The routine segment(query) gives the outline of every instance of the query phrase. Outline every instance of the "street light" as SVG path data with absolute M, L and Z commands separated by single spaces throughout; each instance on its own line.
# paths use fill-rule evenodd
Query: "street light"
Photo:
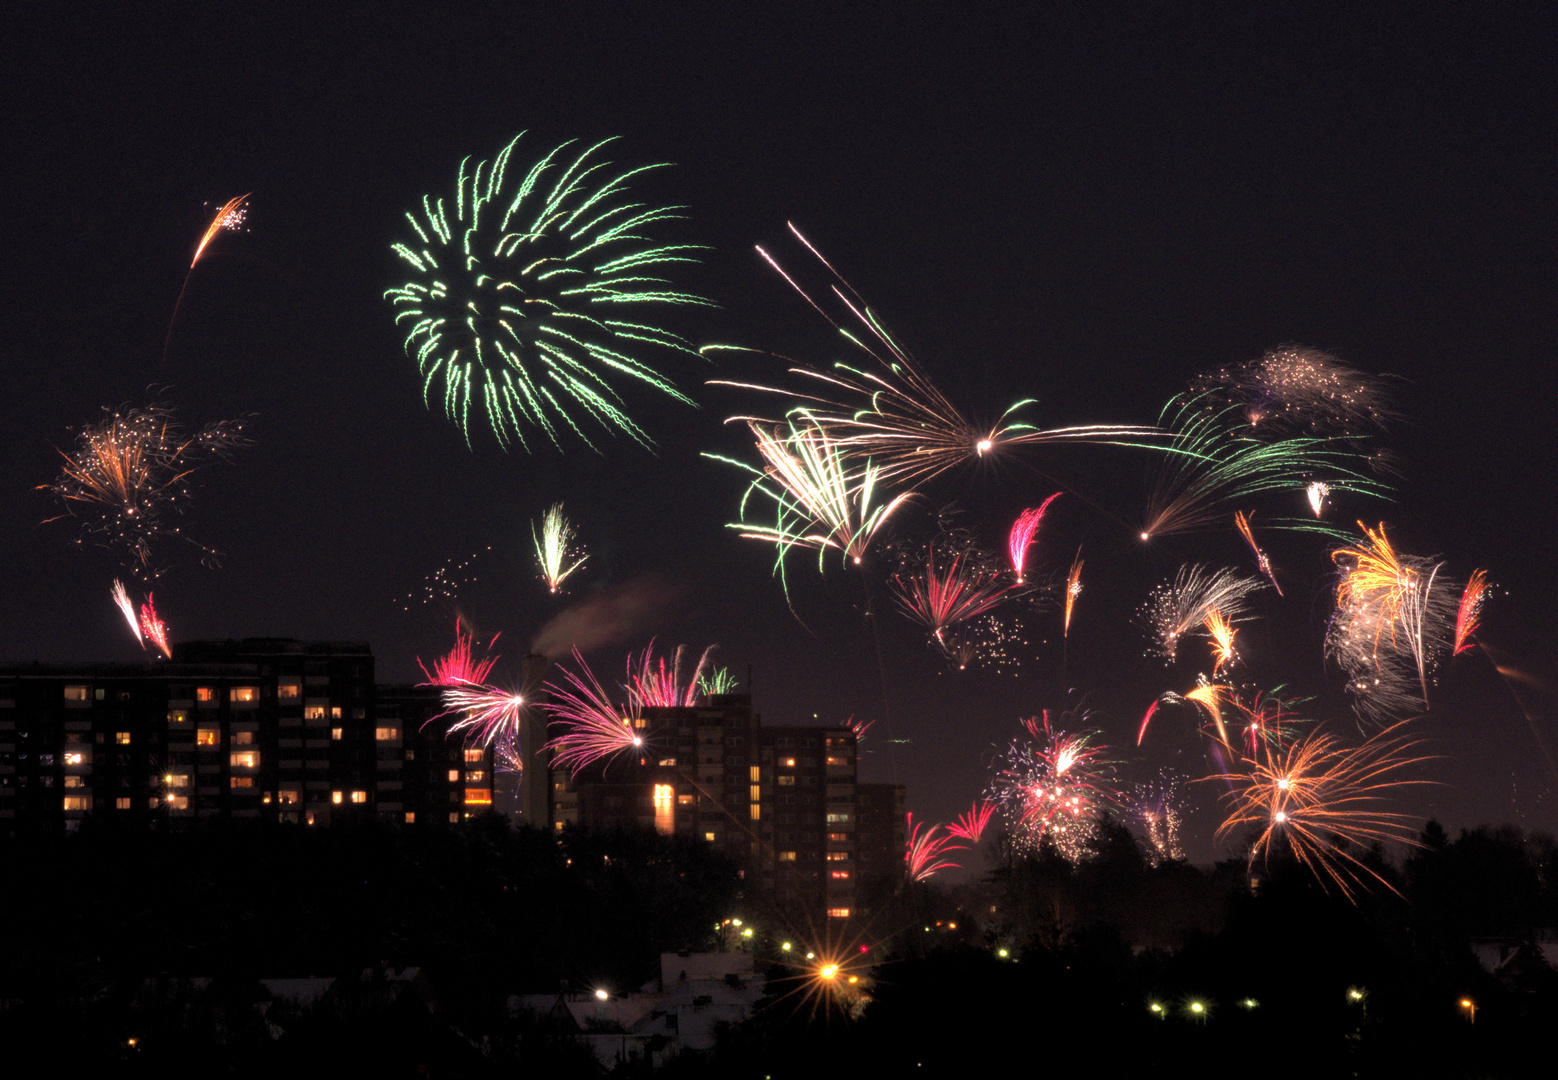
M 1475 1023 L 1476 1006 L 1474 1001 L 1469 998 L 1462 998 L 1459 1002 L 1459 1007 L 1466 1012 L 1470 1023 Z

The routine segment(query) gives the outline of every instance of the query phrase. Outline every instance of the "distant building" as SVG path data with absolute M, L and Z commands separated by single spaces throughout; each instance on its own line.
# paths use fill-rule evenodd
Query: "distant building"
M 450 788 L 421 781 L 408 802 L 403 769 L 408 760 L 444 752 L 441 735 L 423 734 L 395 716 L 379 716 L 372 655 L 365 643 L 307 643 L 286 639 L 180 643 L 172 661 L 131 664 L 0 665 L 0 832 L 72 830 L 91 814 L 154 828 L 194 820 L 268 817 L 307 824 L 371 815 L 402 821 L 452 812 L 449 801 L 432 803 Z M 487 792 L 470 800 L 473 806 L 491 805 L 491 784 L 477 788 L 475 776 L 491 777 L 490 752 L 478 748 L 479 763 L 461 749 L 458 813 L 465 814 L 467 791 Z
M 864 915 L 871 915 L 880 902 L 898 889 L 905 877 L 906 823 L 906 790 L 904 784 L 857 784 L 858 828 L 860 858 L 858 864 L 860 906 Z

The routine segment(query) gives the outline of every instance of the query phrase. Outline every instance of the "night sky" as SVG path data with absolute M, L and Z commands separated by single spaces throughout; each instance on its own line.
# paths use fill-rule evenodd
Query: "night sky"
M 111 556 L 75 546 L 45 491 L 77 427 L 160 391 L 191 424 L 252 413 L 255 447 L 203 473 L 184 527 L 224 554 L 218 570 L 181 551 L 154 593 L 177 638 L 268 636 L 370 641 L 382 681 L 407 680 L 450 640 L 454 609 L 406 602 L 441 565 L 482 552 L 459 609 L 511 664 L 564 607 L 622 593 L 655 597 L 649 612 L 588 655 L 598 673 L 616 675 L 628 648 L 717 643 L 768 723 L 873 719 L 862 778 L 907 783 L 915 816 L 942 820 L 968 807 L 1020 716 L 1085 700 L 1129 775 L 1210 772 L 1187 712 L 1163 713 L 1143 752 L 1130 745 L 1146 703 L 1204 669 L 1198 644 L 1171 670 L 1148 658 L 1133 612 L 1152 585 L 1189 560 L 1254 569 L 1232 528 L 1142 545 L 1134 539 L 1153 465 L 1147 455 L 1106 448 L 1036 451 L 940 478 L 902 518 L 893 538 L 912 541 L 946 507 L 997 550 L 1014 515 L 1068 483 L 1108 513 L 1065 495 L 1052 508 L 1034 557 L 1062 571 L 1082 543 L 1086 567 L 1063 681 L 1054 612 L 1039 621 L 1019 674 L 949 671 L 871 573 L 880 649 L 859 572 L 797 556 L 789 611 L 764 546 L 734 535 L 741 475 L 700 452 L 752 457 L 745 429 L 722 421 L 761 405 L 706 378 L 783 378 L 778 361 L 652 358 L 700 407 L 628 387 L 628 409 L 659 444 L 653 455 L 623 437 L 506 453 L 428 410 L 383 292 L 406 278 L 389 248 L 423 193 L 450 194 L 460 158 L 491 156 L 522 129 L 531 150 L 612 136 L 618 164 L 674 163 L 634 184 L 643 199 L 689 207 L 667 237 L 711 248 L 677 283 L 719 302 L 666 320 L 695 343 L 734 343 L 825 364 L 847 357 L 834 333 L 753 252 L 758 243 L 811 272 L 784 225 L 792 220 L 822 248 L 965 412 L 990 419 L 1024 396 L 1042 423 L 1145 423 L 1197 373 L 1303 342 L 1389 380 L 1403 420 L 1382 441 L 1402 462 L 1395 503 L 1353 502 L 1337 514 L 1388 522 L 1398 547 L 1496 580 L 1482 639 L 1502 652 L 1530 716 L 1479 650 L 1444 667 L 1420 731 L 1439 755 L 1404 806 L 1457 827 L 1492 820 L 1558 830 L 1556 697 L 1554 291 L 1554 8 L 1407 8 L 1321 17 L 1284 4 L 1188 17 L 1161 10 L 1118 18 L 962 7 L 935 19 L 711 6 L 574 4 L 296 9 L 13 7 L 2 18 L 5 163 L 4 471 L 0 659 L 135 660 L 143 655 L 110 602 Z M 1346 734 L 1358 730 L 1320 649 L 1334 581 L 1320 537 L 1265 533 L 1287 597 L 1263 596 L 1243 644 L 1247 680 L 1307 697 Z M 561 498 L 592 555 L 565 599 L 550 598 L 534 572 L 528 523 Z M 223 234 L 192 276 L 164 367 L 163 340 L 195 242 L 220 203 L 250 190 L 247 232 Z M 1197 783 L 1187 836 L 1193 857 L 1211 858 L 1216 787 Z M 1256 516 L 1293 513 L 1300 492 Z

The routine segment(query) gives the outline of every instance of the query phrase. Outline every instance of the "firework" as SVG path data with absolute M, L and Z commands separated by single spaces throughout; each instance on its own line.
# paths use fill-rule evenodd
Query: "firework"
M 1320 481 L 1310 482 L 1306 489 L 1306 495 L 1315 517 L 1321 518 L 1325 500 L 1330 494 L 1330 486 Z
M 1274 490 L 1290 489 L 1308 482 L 1308 477 L 1317 472 L 1328 474 L 1333 485 L 1345 481 L 1352 490 L 1383 496 L 1385 486 L 1357 471 L 1360 455 L 1334 440 L 1300 436 L 1263 441 L 1231 429 L 1227 409 L 1210 409 L 1205 397 L 1180 397 L 1166 405 L 1160 422 L 1174 434 L 1148 503 L 1147 521 L 1140 535 L 1142 540 L 1212 527 L 1231 503 Z M 1283 520 L 1272 526 L 1313 531 L 1325 527 Z
M 462 590 L 480 580 L 472 567 L 480 557 L 491 550 L 490 545 L 459 561 L 451 557 L 424 579 L 421 589 L 420 603 L 424 605 L 443 604 L 456 604 Z M 418 599 L 417 593 L 410 593 L 399 600 L 403 610 L 409 611 L 411 602 Z
M 1018 517 L 1011 528 L 1008 541 L 1009 552 L 1017 584 L 1024 584 L 1024 568 L 1027 552 L 1041 524 L 1044 514 L 1048 507 L 1061 494 L 1058 492 L 1048 497 L 1039 507 L 1025 510 Z
M 1203 625 L 1212 642 L 1214 662 L 1213 677 L 1217 677 L 1224 666 L 1231 665 L 1236 656 L 1232 642 L 1237 631 L 1215 607 L 1208 609 Z
M 111 589 L 112 599 L 130 627 L 138 642 L 144 646 L 145 638 L 135 607 L 121 581 L 116 578 Z
M 698 694 L 705 698 L 715 695 L 724 695 L 734 693 L 739 684 L 737 678 L 727 667 L 715 666 L 701 674 L 697 680 Z
M 418 663 L 427 680 L 422 686 L 450 687 L 479 686 L 485 682 L 498 657 L 492 656 L 479 660 L 474 657 L 474 633 L 462 633 L 461 624 L 456 621 L 456 643 L 449 652 L 436 660 L 432 672 L 418 658 Z M 497 641 L 496 635 L 488 648 Z
M 1326 652 L 1344 671 L 1357 714 L 1379 721 L 1402 715 L 1415 705 L 1409 684 L 1415 673 L 1422 703 L 1426 708 L 1428 675 L 1449 643 L 1451 621 L 1456 609 L 1454 594 L 1440 573 L 1442 566 L 1432 560 L 1397 554 L 1381 526 L 1376 532 L 1359 523 L 1366 540 L 1334 551 L 1332 556 L 1342 575 L 1336 588 L 1336 608 L 1326 635 Z
M 1147 842 L 1149 862 L 1155 866 L 1164 862 L 1184 860 L 1185 854 L 1179 835 L 1184 806 L 1180 778 L 1167 770 L 1162 770 L 1156 780 L 1135 785 L 1126 800 L 1130 820 L 1139 826 Z
M 1029 643 L 1017 621 L 992 614 L 987 614 L 945 629 L 939 638 L 932 636 L 928 639 L 930 646 L 960 671 L 975 666 L 1000 671 L 1022 667 L 1021 655 Z
M 191 270 L 197 264 L 210 243 L 223 231 L 235 231 L 241 228 L 246 216 L 247 210 L 244 204 L 253 192 L 231 199 L 219 209 L 199 241 L 190 265 Z
M 940 826 L 915 823 L 911 812 L 906 819 L 908 834 L 905 856 L 910 882 L 922 882 L 941 870 L 956 867 L 956 863 L 944 857 L 949 851 L 962 850 L 960 845 L 952 844 L 952 835 L 942 835 Z
M 523 773 L 523 762 L 517 742 L 517 736 L 514 731 L 508 730 L 501 734 L 492 747 L 496 773 L 518 775 Z
M 57 496 L 66 512 L 48 521 L 69 517 L 78 523 L 78 542 L 92 541 L 117 553 L 135 573 L 155 578 L 161 571 L 153 565 L 154 547 L 163 538 L 176 537 L 193 543 L 170 518 L 183 510 L 192 493 L 191 476 L 202 465 L 249 444 L 242 433 L 243 421 L 217 421 L 188 436 L 177 423 L 171 406 L 160 404 L 108 414 L 101 422 L 84 428 L 77 437 L 75 453 L 62 455 L 66 464 L 54 483 L 39 486 Z M 208 562 L 216 553 L 197 544 Z
M 1231 808 L 1216 833 L 1219 839 L 1250 826 L 1258 831 L 1250 853 L 1250 864 L 1269 858 L 1274 849 L 1285 848 L 1315 875 L 1324 888 L 1331 882 L 1350 900 L 1357 886 L 1367 887 L 1371 880 L 1392 887 L 1353 852 L 1377 842 L 1399 842 L 1416 845 L 1413 817 L 1384 809 L 1385 800 L 1404 786 L 1428 782 L 1401 778 L 1401 771 L 1428 758 L 1411 755 L 1418 742 L 1408 737 L 1401 722 L 1381 731 L 1359 746 L 1348 746 L 1326 733 L 1315 731 L 1284 747 L 1276 747 L 1242 761 L 1239 771 L 1209 778 L 1234 785 L 1225 798 Z
M 868 305 L 791 223 L 788 229 L 834 278 L 829 293 L 844 309 L 836 316 L 821 305 L 760 246 L 758 254 L 845 338 L 873 362 L 867 369 L 838 364 L 829 372 L 798 366 L 790 372 L 811 381 L 812 392 L 798 392 L 744 383 L 714 383 L 781 395 L 807 403 L 804 408 L 835 433 L 842 451 L 853 458 L 872 460 L 882 471 L 883 478 L 913 485 L 958 465 L 1011 447 L 1060 442 L 1080 442 L 1143 445 L 1132 440 L 1157 435 L 1156 429 L 1113 425 L 1086 425 L 1045 430 L 1014 419 L 1032 400 L 1012 404 L 990 427 L 968 421 L 883 325 Z
M 1384 428 L 1395 417 L 1380 379 L 1355 370 L 1323 351 L 1302 346 L 1287 346 L 1265 354 L 1261 359 L 1201 376 L 1192 383 L 1193 391 L 1204 393 L 1214 402 L 1239 408 L 1251 431 L 1263 435 L 1298 433 L 1319 436 L 1361 436 Z
M 501 446 L 514 441 L 527 448 L 526 428 L 537 428 L 558 445 L 558 420 L 589 444 L 575 416 L 581 411 L 610 432 L 623 432 L 647 447 L 651 440 L 625 412 L 613 380 L 620 377 L 646 384 L 683 403 L 692 404 L 670 381 L 633 355 L 646 348 L 694 354 L 688 342 L 633 312 L 709 302 L 673 288 L 661 274 L 667 267 L 692 261 L 696 246 L 655 244 L 644 238 L 646 228 L 683 217 L 679 207 L 654 208 L 626 201 L 627 181 L 657 165 L 618 172 L 596 155 L 609 139 L 573 155 L 568 142 L 546 154 L 514 183 L 508 169 L 519 135 L 491 161 L 459 165 L 453 208 L 442 199 L 422 198 L 421 214 L 406 214 L 416 238 L 392 247 L 416 272 L 417 279 L 385 293 L 406 333 L 405 350 L 419 365 L 425 402 L 438 392 L 444 411 L 470 442 L 473 411 L 482 415 Z
M 583 553 L 573 560 L 575 529 L 564 516 L 560 502 L 551 506 L 543 516 L 540 534 L 532 524 L 533 542 L 542 575 L 552 593 L 557 593 L 563 581 L 585 562 L 589 555 Z
M 1471 636 L 1479 629 L 1481 610 L 1486 599 L 1488 586 L 1486 572 L 1482 570 L 1475 570 L 1469 579 L 1464 589 L 1458 606 L 1454 632 L 1453 655 L 1457 655 L 1472 646 Z
M 857 744 L 864 739 L 868 730 L 876 722 L 874 718 L 870 719 L 857 721 L 851 716 L 845 725 L 855 737 Z
M 934 543 L 927 552 L 924 565 L 915 572 L 896 574 L 892 580 L 892 587 L 900 608 L 911 618 L 928 628 L 937 642 L 942 642 L 944 630 L 990 611 L 1011 591 L 1001 572 L 993 568 L 974 550 L 960 551 L 938 565 Z
M 959 817 L 945 828 L 949 836 L 964 840 L 971 846 L 977 845 L 984 831 L 997 808 L 996 804 L 985 800 L 975 802 L 969 811 Z
M 1102 757 L 1106 748 L 1093 742 L 1096 733 L 1071 734 L 1053 729 L 1047 710 L 1042 717 L 1023 721 L 1028 738 L 1014 740 L 1009 747 L 989 791 L 990 798 L 1000 805 L 1011 826 L 1015 844 L 1037 850 L 1046 841 L 1072 862 L 1079 862 L 1089 855 L 1101 815 L 1118 801 L 1111 785 L 1113 767 Z M 1085 722 L 1085 711 L 1075 719 Z
M 139 614 L 139 623 L 144 640 L 149 641 L 157 647 L 167 658 L 171 659 L 171 650 L 168 637 L 168 629 L 155 610 L 153 594 L 148 593 L 146 600 L 141 606 Z
M 1068 573 L 1065 592 L 1063 630 L 1063 637 L 1069 638 L 1069 629 L 1075 601 L 1082 591 L 1081 574 L 1083 563 L 1080 554 L 1081 549 L 1079 545 L 1077 554 Z
M 1268 558 L 1255 541 L 1249 518 L 1240 511 L 1236 511 L 1234 517 L 1236 526 L 1246 541 L 1254 556 L 1258 567 L 1276 591 L 1279 597 L 1283 595 L 1280 586 L 1275 577 Z
M 467 733 L 473 741 L 491 746 L 506 738 L 514 743 L 518 738 L 521 718 L 527 703 L 522 695 L 487 685 L 463 684 L 443 688 L 441 695 L 442 711 L 439 717 L 459 717 L 448 726 L 448 734 Z
M 1193 628 L 1207 624 L 1209 612 L 1216 610 L 1224 623 L 1229 625 L 1249 619 L 1247 597 L 1265 586 L 1257 578 L 1242 576 L 1230 569 L 1212 570 L 1198 564 L 1181 567 L 1172 581 L 1162 583 L 1154 589 L 1140 612 L 1140 617 L 1151 633 L 1155 650 L 1166 662 L 1173 663 L 1181 637 Z
M 606 760 L 618 754 L 639 749 L 644 745 L 638 710 L 630 697 L 627 703 L 618 705 L 590 670 L 576 648 L 573 653 L 578 673 L 558 665 L 564 681 L 547 683 L 548 696 L 545 707 L 551 718 L 551 726 L 561 731 L 551 736 L 547 746 L 553 753 L 553 765 L 575 773 L 597 761 Z
M 844 559 L 859 565 L 877 532 L 909 496 L 903 493 L 880 505 L 872 505 L 881 472 L 869 462 L 856 470 L 823 428 L 801 412 L 783 429 L 770 429 L 754 422 L 749 425 L 765 465 L 762 469 L 718 455 L 704 455 L 736 465 L 755 476 L 741 500 L 741 524 L 730 526 L 740 530 L 743 537 L 771 542 L 776 548 L 775 572 L 785 581 L 785 558 L 793 547 L 816 549 L 820 571 L 828 550 L 837 550 Z M 771 503 L 776 516 L 774 526 L 760 526 L 747 523 L 747 505 L 754 495 L 761 495 Z
M 637 707 L 690 707 L 696 704 L 700 693 L 700 683 L 707 669 L 710 656 L 717 646 L 705 648 L 689 679 L 682 679 L 682 661 L 686 647 L 678 645 L 669 668 L 663 658 L 653 658 L 653 640 L 636 659 L 630 655 L 627 662 L 628 681 L 626 689 L 630 700 Z

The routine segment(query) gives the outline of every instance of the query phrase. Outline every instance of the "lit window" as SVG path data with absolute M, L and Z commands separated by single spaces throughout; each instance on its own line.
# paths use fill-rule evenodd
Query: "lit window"
M 321 720 L 325 718 L 326 714 L 326 707 L 323 705 L 306 705 L 304 708 L 304 718 L 311 720 Z
M 677 759 L 673 757 L 669 758 L 663 758 L 658 761 L 658 765 L 662 767 L 675 767 L 677 764 Z
M 260 758 L 259 751 L 244 751 L 242 752 L 231 752 L 230 757 L 230 766 L 234 768 L 253 769 L 258 767 Z
M 669 784 L 654 784 L 653 789 L 653 798 L 655 830 L 662 835 L 670 835 L 674 830 L 674 786 Z
M 825 762 L 829 766 L 843 766 L 849 764 L 849 758 L 843 756 L 833 755 L 828 755 Z
M 458 823 L 460 819 L 460 814 L 457 812 L 451 812 L 449 815 L 449 819 L 450 823 Z
M 73 765 L 79 765 L 83 764 L 84 757 L 82 752 L 78 751 L 68 752 L 63 754 L 63 763 L 68 766 Z
M 797 851 L 779 851 L 777 857 L 780 862 L 793 862 L 797 860 Z
M 257 703 L 259 699 L 259 688 L 254 686 L 235 686 L 230 689 L 230 701 L 234 703 L 243 703 L 248 704 Z
M 468 770 L 465 778 L 468 783 L 479 783 L 485 780 L 485 775 L 484 770 Z
M 826 857 L 827 861 L 848 861 L 850 857 L 850 852 L 835 852 L 831 851 L 826 853 Z
M 450 769 L 447 774 L 449 783 L 458 783 L 462 777 L 459 769 Z
M 351 802 L 355 804 L 363 804 L 367 802 L 368 794 L 365 790 L 353 790 L 351 793 Z
M 64 778 L 64 788 L 80 788 L 85 787 L 85 778 L 78 775 L 69 775 Z
M 131 742 L 131 733 L 127 731 L 115 732 L 115 742 L 119 745 L 129 745 Z
M 271 805 L 274 796 L 269 791 L 262 794 L 262 804 L 267 805 Z
M 847 907 L 838 907 L 836 908 L 828 908 L 827 913 L 828 917 L 842 919 L 849 918 L 851 914 L 851 909 Z
M 749 769 L 749 779 L 751 783 L 755 784 L 759 782 L 760 776 L 760 766 L 751 766 Z
M 779 786 L 795 786 L 795 777 L 792 775 L 783 775 L 778 777 L 776 781 Z
M 849 839 L 849 835 L 845 833 L 828 833 L 828 840 L 831 842 L 847 842 Z
M 848 879 L 851 873 L 847 870 L 833 870 L 829 873 L 832 879 L 839 880 Z
M 189 806 L 189 799 L 187 795 L 168 795 L 165 799 L 166 808 L 173 810 L 187 810 Z
M 234 745 L 253 745 L 255 742 L 255 732 L 250 731 L 233 732 L 232 741 Z
M 851 815 L 848 813 L 831 813 L 826 816 L 826 820 L 828 824 L 848 824 L 851 820 Z
M 333 804 L 341 804 L 343 801 L 343 791 L 333 791 L 331 800 Z
M 63 797 L 63 810 L 68 811 L 81 811 L 90 810 L 92 806 L 92 797 L 90 793 L 80 795 L 68 795 Z
M 463 758 L 466 763 L 480 763 L 484 761 L 484 751 L 479 748 L 466 748 L 463 753 Z
M 69 685 L 64 688 L 64 700 L 68 702 L 86 702 L 90 700 L 90 687 L 83 685 Z
M 677 800 L 679 805 L 690 806 L 696 804 L 696 796 L 691 794 L 683 794 L 678 796 Z
M 284 701 L 297 701 L 301 695 L 301 686 L 299 681 L 295 679 L 287 679 L 278 681 L 277 692 L 278 699 Z
M 706 831 L 704 834 L 705 841 L 713 843 L 717 841 L 717 833 L 712 831 Z
M 760 801 L 761 794 L 761 790 L 759 786 L 754 785 L 749 788 L 749 802 L 756 803 Z
M 214 703 L 218 700 L 217 689 L 210 687 L 199 687 L 196 691 L 196 701 L 203 703 Z
M 416 815 L 414 811 L 407 811 L 404 815 L 404 821 L 408 824 L 414 824 L 415 822 Z
M 377 741 L 391 741 L 398 740 L 400 736 L 400 728 L 393 726 L 383 726 L 375 728 L 375 736 Z
M 197 745 L 207 747 L 213 747 L 221 745 L 220 730 L 216 728 L 201 728 L 197 730 L 197 737 L 196 741 Z
M 341 727 L 331 727 L 331 739 L 337 741 L 342 740 L 344 735 L 344 729 Z M 338 717 L 339 710 L 337 709 L 332 712 Z
M 331 719 L 342 719 L 342 708 L 339 706 L 331 706 L 330 713 Z
M 115 801 L 115 807 L 119 810 L 128 810 L 132 808 L 132 797 L 117 797 Z
M 277 794 L 277 801 L 284 806 L 293 806 L 299 804 L 301 800 L 301 792 L 295 789 L 280 789 Z
M 792 757 L 788 758 L 782 759 L 781 763 L 784 767 L 793 768 L 796 766 L 796 759 Z
M 186 709 L 169 709 L 167 716 L 167 720 L 170 725 L 181 725 L 189 723 L 190 719 L 190 712 Z
M 168 774 L 164 776 L 164 786 L 170 788 L 184 788 L 189 786 L 190 778 L 188 774 Z
M 252 788 L 256 785 L 253 777 L 243 776 L 235 776 L 230 778 L 230 786 L 235 789 L 244 788 Z
M 754 801 L 750 806 L 750 819 L 754 821 L 760 820 L 761 816 L 761 805 Z
M 464 801 L 466 805 L 492 805 L 491 793 L 489 789 L 481 788 L 466 788 Z

